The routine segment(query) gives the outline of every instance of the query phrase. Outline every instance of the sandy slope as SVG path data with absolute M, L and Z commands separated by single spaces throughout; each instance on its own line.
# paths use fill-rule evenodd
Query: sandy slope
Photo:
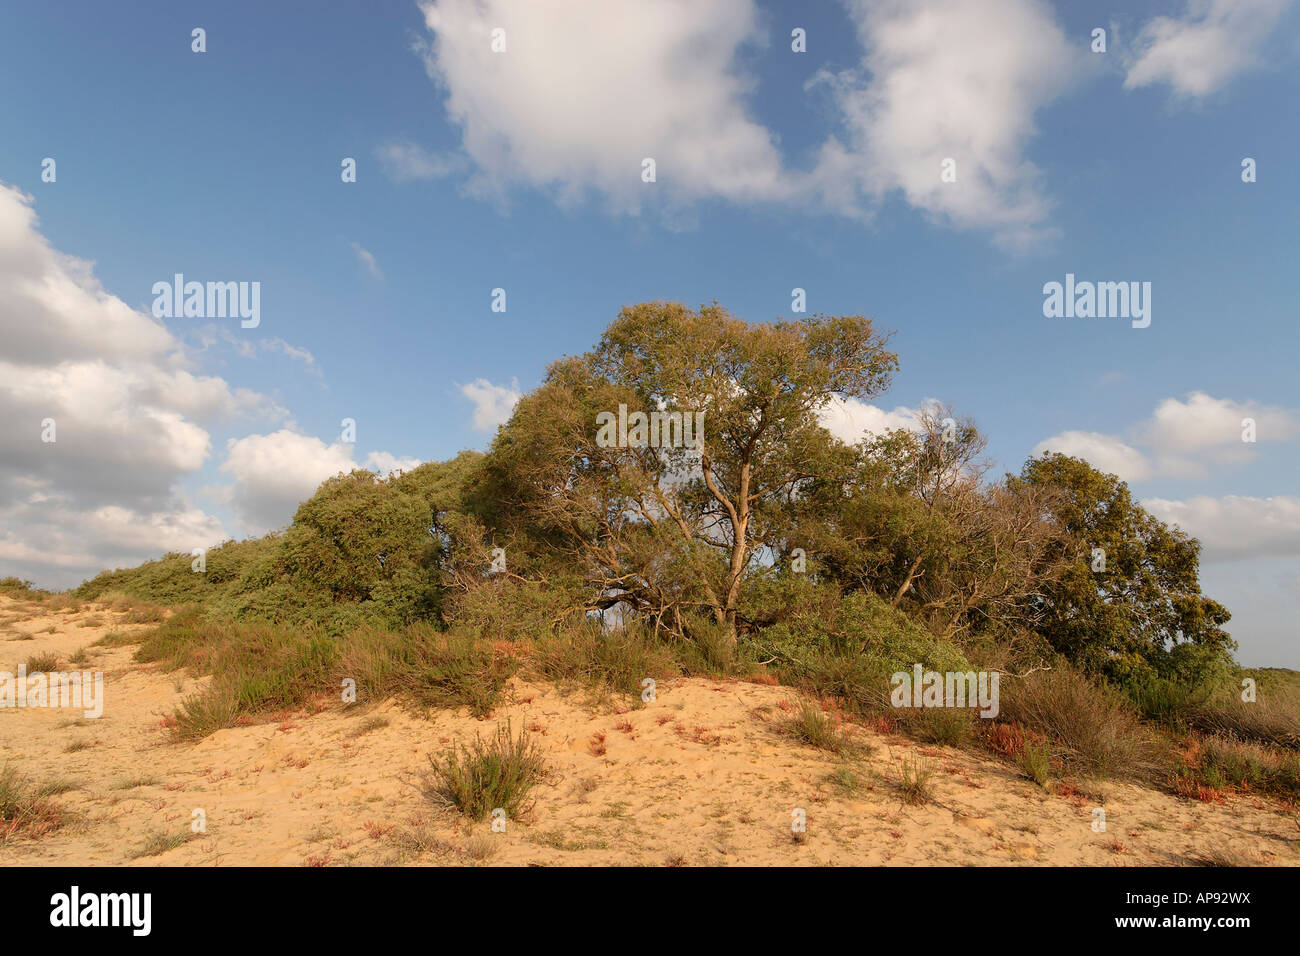
M 197 744 L 172 743 L 161 722 L 200 682 L 131 662 L 133 648 L 89 648 L 110 627 L 129 631 L 112 612 L 97 609 L 32 616 L 19 602 L 0 597 L 0 670 L 12 671 L 31 654 L 50 650 L 65 660 L 79 647 L 89 647 L 88 669 L 104 671 L 107 701 L 103 718 L 75 723 L 76 713 L 49 709 L 0 709 L 0 758 L 32 777 L 67 776 L 80 788 L 56 798 L 80 819 L 38 841 L 22 839 L 0 845 L 2 865 L 467 864 L 825 865 L 883 864 L 1182 865 L 1199 853 L 1225 847 L 1258 863 L 1300 864 L 1300 826 L 1276 805 L 1252 797 L 1209 806 L 1130 785 L 1107 784 L 1090 797 L 1049 795 L 990 758 L 956 750 L 926 747 L 854 727 L 853 734 L 873 751 L 852 761 L 869 787 L 847 796 L 826 778 L 845 761 L 790 742 L 779 730 L 793 692 L 779 687 L 693 679 L 661 684 L 656 702 L 624 712 L 546 687 L 515 682 L 510 701 L 488 720 L 474 720 L 463 711 L 416 718 L 392 702 L 223 731 Z M 492 730 L 505 719 L 532 729 L 553 771 L 527 820 L 509 822 L 504 834 L 429 805 L 414 785 L 432 751 Z M 934 802 L 922 807 L 903 806 L 896 783 L 903 758 L 931 760 L 937 769 Z M 152 835 L 188 833 L 195 808 L 206 813 L 207 833 L 156 856 L 134 857 Z M 793 809 L 806 811 L 807 837 L 797 843 L 790 829 Z M 1106 809 L 1106 833 L 1092 831 L 1093 808 Z M 93 614 L 102 626 L 77 626 Z

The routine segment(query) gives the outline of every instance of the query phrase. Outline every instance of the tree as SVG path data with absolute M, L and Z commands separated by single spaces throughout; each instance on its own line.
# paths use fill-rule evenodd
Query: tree
M 679 632 L 688 628 L 688 615 L 702 611 L 735 640 L 744 584 L 766 567 L 761 558 L 786 527 L 788 505 L 805 484 L 827 476 L 840 466 L 836 442 L 819 423 L 818 414 L 834 396 L 868 398 L 885 390 L 898 361 L 866 317 L 817 317 L 763 324 L 747 324 L 716 304 L 695 311 L 676 303 L 653 302 L 623 309 L 591 353 L 553 364 L 542 387 L 522 400 L 493 445 L 480 487 L 528 526 L 528 535 L 584 569 L 591 591 L 590 607 L 601 609 L 621 604 Z M 596 417 L 620 407 L 662 415 L 690 414 L 703 435 L 699 448 L 602 441 Z
M 402 621 L 428 612 L 432 603 L 436 569 L 428 564 L 430 508 L 420 496 L 398 489 L 368 471 L 356 470 L 325 480 L 312 497 L 300 505 L 281 542 L 284 566 L 295 584 L 304 591 L 322 592 L 333 602 L 377 602 Z
M 810 495 L 803 528 L 828 573 L 849 590 L 873 590 L 894 607 L 906 609 L 927 623 L 938 638 L 951 639 L 996 618 L 1029 625 L 1039 585 L 1056 571 L 1057 563 L 1047 561 L 1045 551 L 1057 532 L 1053 524 L 1043 518 L 1046 493 L 1039 489 L 983 486 L 985 437 L 969 419 L 957 419 L 949 406 L 934 405 L 921 410 L 916 429 L 896 429 L 865 439 L 858 447 L 858 461 L 851 478 L 828 483 Z
M 1175 651 L 1193 645 L 1200 649 L 1197 659 L 1204 662 L 1225 661 L 1236 646 L 1222 626 L 1231 618 L 1227 609 L 1199 592 L 1199 542 L 1156 518 L 1134 501 L 1125 483 L 1077 458 L 1051 454 L 1028 460 L 1018 479 L 1009 479 L 1011 487 L 1034 486 L 1054 489 L 1053 515 L 1066 533 L 1051 549 L 1066 565 L 1063 575 L 1045 586 L 1040 631 L 1055 649 L 1092 672 L 1123 679 L 1153 672 L 1164 674 L 1188 655 Z

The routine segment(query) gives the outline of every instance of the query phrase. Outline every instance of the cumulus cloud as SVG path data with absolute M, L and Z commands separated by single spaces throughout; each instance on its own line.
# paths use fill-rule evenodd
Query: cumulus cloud
M 1033 453 L 1057 452 L 1087 460 L 1097 468 L 1131 482 L 1153 477 L 1192 478 L 1206 477 L 1213 468 L 1240 467 L 1254 459 L 1261 444 L 1288 441 L 1300 433 L 1300 413 L 1280 407 L 1216 397 L 1198 391 L 1190 393 L 1185 399 L 1171 398 L 1161 401 L 1149 418 L 1130 428 L 1124 436 L 1082 431 L 1066 431 L 1036 444 Z M 1244 420 L 1254 420 L 1256 442 L 1243 441 Z
M 1214 397 L 1200 391 L 1190 393 L 1185 400 L 1169 398 L 1159 404 L 1151 418 L 1136 429 L 1136 438 L 1150 447 L 1157 460 L 1157 470 L 1172 476 L 1202 477 L 1206 474 L 1208 465 L 1237 466 L 1247 463 L 1256 455 L 1259 444 L 1289 440 L 1300 432 L 1300 413 L 1279 407 Z M 1256 442 L 1243 441 L 1243 424 L 1247 418 L 1255 422 Z
M 35 494 L 4 509 L 4 530 L 0 535 L 0 563 L 14 569 L 19 576 L 60 586 L 71 585 L 102 569 L 131 566 L 171 550 L 184 553 L 214 545 L 228 537 L 219 519 L 191 505 L 178 495 L 169 509 L 150 511 L 112 505 L 88 509 L 71 508 L 62 497 Z
M 1033 455 L 1038 456 L 1049 453 L 1057 453 L 1085 460 L 1100 471 L 1118 476 L 1122 480 L 1132 482 L 1146 479 L 1151 473 L 1150 466 L 1142 452 L 1116 437 L 1095 432 L 1077 431 L 1067 431 L 1038 443 L 1033 450 Z
M 488 432 L 494 431 L 508 420 L 521 395 L 517 381 L 512 380 L 511 387 L 494 384 L 485 379 L 480 378 L 471 383 L 461 386 L 461 393 L 474 404 L 473 426 L 476 430 Z
M 1041 238 L 1049 204 L 1023 151 L 1034 134 L 1034 114 L 1065 90 L 1087 61 L 1078 44 L 1070 44 L 1042 0 L 847 0 L 864 52 L 859 66 L 837 73 L 820 73 L 809 85 L 810 93 L 826 89 L 841 130 L 822 145 L 810 172 L 787 168 L 775 135 L 753 117 L 748 101 L 756 86 L 744 59 L 770 35 L 752 0 L 693 3 L 686 0 L 572 0 L 564 4 L 517 4 L 502 0 L 425 0 L 421 6 L 431 38 L 421 47 L 429 74 L 446 92 L 446 112 L 462 129 L 462 148 L 475 166 L 470 188 L 499 199 L 515 184 L 549 190 L 565 204 L 595 192 L 616 212 L 639 212 L 648 197 L 666 197 L 658 207 L 671 224 L 689 220 L 686 204 L 709 197 L 741 202 L 795 202 L 863 217 L 893 194 L 951 226 L 988 228 L 1010 245 Z M 410 146 L 388 149 L 389 162 L 411 179 L 444 174 L 447 165 Z M 957 162 L 957 182 L 940 182 L 941 163 L 950 157 Z M 645 157 L 657 163 L 653 188 L 640 181 Z M 506 52 L 492 52 L 493 29 L 505 30 Z
M 247 417 L 273 420 L 282 410 L 263 396 L 193 370 L 185 348 L 164 324 L 102 289 L 88 262 L 60 253 L 40 234 L 31 196 L 0 183 L 0 352 L 0 564 L 4 571 L 63 586 L 110 563 L 133 563 L 171 548 L 204 546 L 221 537 L 220 522 L 189 504 L 179 489 L 178 480 L 200 468 L 211 454 L 210 422 Z
M 1184 501 L 1155 498 L 1143 500 L 1142 505 L 1166 522 L 1177 525 L 1189 534 L 1201 540 L 1207 561 L 1223 561 L 1262 557 L 1300 557 L 1300 497 L 1283 495 L 1265 498 L 1230 495 L 1221 497 L 1198 496 Z
M 88 263 L 55 251 L 38 230 L 31 197 L 0 183 L 0 325 L 7 333 L 0 340 L 0 576 L 15 574 L 48 585 L 66 587 L 106 567 L 129 566 L 171 550 L 185 552 L 215 544 L 229 536 L 220 519 L 191 503 L 179 483 L 202 468 L 214 452 L 209 426 L 214 421 L 283 421 L 288 412 L 265 396 L 192 369 L 194 351 L 151 315 L 131 308 L 99 286 Z M 257 533 L 283 525 L 324 478 L 353 468 L 353 445 L 327 444 L 285 429 L 228 441 L 220 471 L 234 479 L 215 496 L 234 511 L 244 532 Z M 247 340 L 216 324 L 195 329 L 201 350 L 225 343 L 245 358 L 276 351 L 314 370 L 312 353 L 278 338 Z M 367 467 L 384 473 L 419 463 L 376 450 L 366 460 Z
M 368 454 L 364 464 L 365 468 L 382 476 L 387 476 L 396 471 L 410 471 L 422 463 L 421 459 L 410 457 L 399 457 L 387 452 L 379 451 Z
M 248 533 L 261 533 L 287 524 L 300 502 L 311 496 L 324 479 L 353 470 L 353 445 L 340 442 L 327 444 L 315 437 L 282 429 L 266 435 L 252 435 L 228 441 L 225 460 L 219 470 L 235 479 L 223 491 L 222 498 L 235 512 Z
M 596 190 L 617 212 L 637 212 L 646 198 L 662 191 L 679 200 L 706 197 L 771 199 L 787 192 L 773 135 L 748 115 L 745 100 L 755 83 L 736 63 L 740 47 L 763 41 L 753 0 L 621 0 L 569 0 L 564 4 L 510 2 L 501 0 L 427 0 L 420 5 L 431 37 L 423 52 L 429 74 L 446 90 L 446 112 L 463 130 L 463 148 L 477 168 L 470 187 L 499 197 L 514 183 L 550 190 L 562 202 L 571 203 Z M 656 184 L 642 183 L 642 160 L 656 160 Z M 496 27 L 505 30 L 506 53 L 493 53 L 491 34 Z
M 1124 84 L 1126 88 L 1137 88 L 1165 82 L 1178 94 L 1189 97 L 1203 97 L 1218 90 L 1238 74 L 1258 64 L 1262 45 L 1292 0 L 1190 0 L 1184 15 L 1179 18 L 1160 16 L 1149 21 L 1139 33 L 1132 51 Z
M 268 434 L 256 434 L 228 441 L 220 471 L 233 479 L 229 485 L 206 489 L 218 500 L 234 511 L 244 533 L 260 534 L 289 524 L 300 503 L 310 497 L 325 479 L 362 467 L 385 477 L 397 469 L 407 471 L 421 464 L 421 459 L 396 456 L 386 451 L 372 451 L 360 466 L 354 460 L 354 444 L 339 441 L 328 444 L 318 438 L 284 428 Z
M 817 413 L 819 421 L 834 437 L 847 444 L 856 444 L 869 434 L 880 434 L 893 429 L 921 430 L 920 416 L 926 406 L 932 404 L 932 400 L 928 400 L 915 409 L 900 405 L 889 411 L 851 397 L 847 398 L 836 396 Z
M 1038 170 L 1024 158 L 1024 148 L 1033 135 L 1035 113 L 1062 93 L 1082 68 L 1080 45 L 1068 41 L 1046 5 L 1036 0 L 849 0 L 847 5 L 866 53 L 861 68 L 832 75 L 823 71 L 814 82 L 828 85 L 844 123 L 844 138 L 832 138 L 823 146 L 814 181 L 831 199 L 850 206 L 898 192 L 912 205 L 953 226 L 989 228 L 1008 245 L 1022 245 L 1039 237 L 1050 205 L 1041 190 Z M 941 181 L 941 166 L 947 158 L 955 161 L 956 182 Z

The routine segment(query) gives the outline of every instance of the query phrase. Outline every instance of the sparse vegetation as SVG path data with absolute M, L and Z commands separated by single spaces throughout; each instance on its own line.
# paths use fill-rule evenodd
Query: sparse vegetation
M 851 743 L 843 729 L 833 717 L 825 712 L 816 702 L 803 700 L 799 704 L 793 716 L 784 727 L 788 735 L 806 745 L 836 753 L 841 753 L 851 748 Z
M 59 668 L 59 660 L 56 654 L 48 652 L 28 656 L 25 665 L 28 674 L 57 672 Z
M 160 830 L 156 831 L 147 838 L 142 846 L 133 853 L 132 857 L 136 859 L 158 856 L 175 849 L 199 836 L 187 829 L 171 831 Z
M 12 839 L 38 839 L 67 823 L 68 814 L 52 802 L 51 798 L 75 788 L 71 782 L 59 779 L 38 783 L 31 782 L 8 763 L 0 767 L 0 846 Z
M 901 763 L 900 769 L 899 788 L 904 803 L 915 806 L 924 805 L 933 799 L 932 781 L 937 771 L 933 763 L 926 758 L 905 757 Z
M 1019 757 L 1019 766 L 1023 776 L 1047 790 L 1051 779 L 1051 750 L 1046 744 L 1028 743 L 1023 748 Z
M 430 769 L 424 780 L 423 790 L 427 799 L 454 807 L 475 821 L 483 820 L 498 808 L 505 811 L 507 819 L 518 819 L 529 810 L 528 794 L 544 775 L 544 763 L 525 729 L 515 737 L 508 723 L 498 728 L 494 736 L 486 741 L 477 737 L 472 744 L 454 748 L 441 755 L 429 755 Z

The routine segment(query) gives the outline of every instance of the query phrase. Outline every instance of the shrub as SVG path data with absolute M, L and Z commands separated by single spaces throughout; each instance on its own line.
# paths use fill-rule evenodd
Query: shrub
M 67 818 L 65 813 L 48 799 L 73 787 L 64 781 L 56 781 L 43 785 L 34 785 L 7 764 L 0 768 L 0 845 L 14 837 L 39 838 L 63 825 Z
M 784 729 L 789 736 L 806 745 L 836 753 L 840 753 L 848 749 L 850 743 L 834 718 L 826 714 L 819 704 L 813 701 L 804 700 L 800 702 L 799 707 Z
M 932 781 L 936 771 L 932 762 L 923 758 L 915 758 L 907 757 L 901 762 L 899 787 L 905 804 L 917 806 L 925 804 L 933 798 Z
M 1181 792 L 1197 792 L 1200 786 L 1215 790 L 1233 787 L 1293 798 L 1300 796 L 1300 756 L 1293 751 L 1271 748 L 1229 737 L 1196 738 L 1188 749 L 1184 766 L 1175 775 L 1175 788 Z
M 1046 744 L 1027 743 L 1021 750 L 1019 756 L 1019 768 L 1024 776 L 1046 789 L 1050 781 L 1051 773 L 1051 750 Z
M 529 811 L 528 795 L 544 774 L 545 764 L 525 729 L 515 738 L 508 723 L 499 727 L 494 737 L 486 741 L 477 736 L 471 745 L 449 750 L 442 755 L 429 755 L 430 769 L 423 782 L 423 792 L 428 799 L 454 807 L 476 821 L 482 820 L 496 809 L 504 809 L 508 819 L 518 819 Z
M 634 624 L 606 631 L 594 623 L 586 622 L 539 642 L 534 649 L 531 666 L 539 675 L 557 681 L 572 681 L 582 686 L 606 689 L 640 699 L 642 679 L 659 678 L 670 675 L 675 669 L 668 649 L 642 628 Z
M 47 673 L 57 671 L 59 666 L 59 660 L 56 654 L 48 652 L 29 656 L 26 662 L 26 669 L 29 674 L 40 673 Z
M 1023 678 L 1003 678 L 1000 689 L 1000 710 L 1004 718 L 1045 734 L 1056 743 L 1067 766 L 1099 777 L 1137 773 L 1150 768 L 1150 747 L 1137 715 L 1118 692 L 1092 683 L 1078 670 L 1067 665 L 1051 670 L 1035 672 Z
M 967 744 L 973 736 L 972 716 L 970 709 L 953 707 L 928 707 L 920 709 L 902 710 L 899 715 L 903 718 L 903 726 L 922 741 L 945 746 L 960 747 Z
M 969 671 L 969 664 L 953 644 L 941 640 L 872 593 L 862 592 L 842 598 L 827 587 L 803 593 L 803 602 L 786 619 L 759 632 L 754 639 L 760 654 L 776 658 L 775 667 L 783 683 L 797 685 L 819 696 L 839 696 L 857 714 L 878 714 L 895 712 L 890 703 L 891 675 L 899 671 L 911 671 L 916 662 L 938 671 Z

